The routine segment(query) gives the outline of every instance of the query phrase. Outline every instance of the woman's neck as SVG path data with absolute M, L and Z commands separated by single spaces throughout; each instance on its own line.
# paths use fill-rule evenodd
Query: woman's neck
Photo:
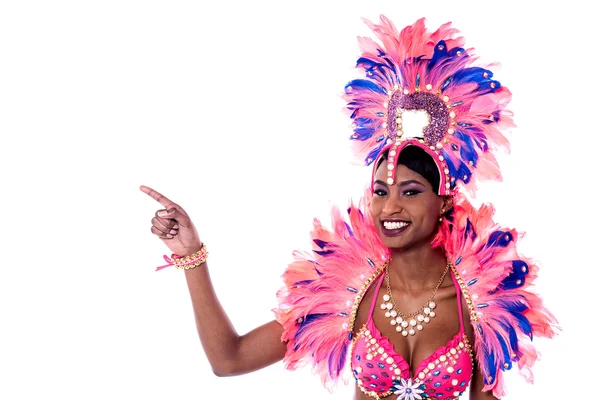
M 417 292 L 434 288 L 438 282 L 446 267 L 447 261 L 441 248 L 432 248 L 430 243 L 424 243 L 424 245 L 396 251 L 392 250 L 389 268 L 390 278 L 396 282 L 395 286 L 411 292 Z

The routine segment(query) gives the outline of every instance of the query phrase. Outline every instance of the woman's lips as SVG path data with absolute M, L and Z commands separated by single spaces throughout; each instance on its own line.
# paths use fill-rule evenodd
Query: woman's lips
M 381 225 L 382 233 L 386 236 L 392 237 L 397 236 L 401 234 L 410 226 L 410 222 L 406 221 L 386 219 L 387 220 L 381 220 Z

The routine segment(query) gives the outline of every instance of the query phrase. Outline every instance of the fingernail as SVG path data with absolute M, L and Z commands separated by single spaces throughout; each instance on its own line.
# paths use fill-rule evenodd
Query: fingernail
M 167 211 L 159 211 L 158 214 L 158 216 L 165 216 L 167 215 Z
M 170 234 L 166 234 L 166 237 L 170 239 L 171 238 L 173 238 L 173 235 Z
M 170 234 L 174 235 L 178 232 L 176 230 L 172 229 L 170 232 Z

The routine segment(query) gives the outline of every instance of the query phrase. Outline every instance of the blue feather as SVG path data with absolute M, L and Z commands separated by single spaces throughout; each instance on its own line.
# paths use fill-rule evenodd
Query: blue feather
M 362 118 L 358 118 L 354 119 L 354 123 L 355 123 L 360 127 L 372 127 L 378 125 L 379 122 L 370 118 L 360 117 Z
M 510 274 L 502 281 L 501 285 L 503 289 L 514 289 L 522 286 L 525 282 L 525 278 L 528 274 L 529 270 L 527 263 L 521 260 L 512 260 L 512 270 Z
M 366 74 L 369 79 L 374 79 L 381 83 L 390 83 L 389 71 L 390 69 L 388 65 L 379 62 L 365 57 L 362 57 L 357 60 L 356 66 L 364 69 Z
M 450 56 L 455 57 L 464 57 L 469 55 L 465 52 L 464 48 L 457 47 L 450 49 L 449 52 L 448 52 Z M 462 53 L 459 56 L 458 52 Z
M 383 88 L 375 83 L 374 82 L 362 79 L 356 79 L 348 83 L 345 87 L 345 91 L 349 94 L 353 92 L 353 89 L 364 90 L 367 90 L 385 95 L 387 95 L 387 91 Z M 352 88 L 351 90 L 349 90 L 350 86 Z
M 294 336 L 294 340 L 296 341 L 297 340 L 299 336 L 303 335 L 305 331 L 310 329 L 311 324 L 315 323 L 316 322 L 325 317 L 329 316 L 331 314 L 325 313 L 317 313 L 313 314 L 307 314 L 300 324 L 300 326 L 296 332 Z
M 470 169 L 469 169 L 465 163 L 461 162 L 460 163 L 456 177 L 461 180 L 467 183 L 469 182 L 472 174 Z
M 516 300 L 514 296 L 511 300 L 506 300 L 500 299 L 498 304 L 503 304 L 504 308 L 514 314 L 520 314 L 526 311 L 529 308 L 525 302 L 526 299 L 522 296 L 516 296 Z M 517 301 L 521 299 L 523 301 Z
M 295 282 L 294 285 L 295 287 L 308 285 L 309 284 L 313 282 L 315 280 L 309 279 L 308 280 L 304 280 Z
M 325 251 L 321 251 L 313 250 L 314 253 L 321 256 L 326 256 L 334 253 L 334 251 L 330 250 Z
M 472 222 L 468 218 L 467 220 L 464 231 L 464 239 L 469 238 L 472 240 L 473 240 L 478 236 L 473 228 Z
M 381 59 L 385 62 L 385 66 L 387 66 L 391 71 L 395 71 L 395 67 L 396 65 L 395 61 L 389 58 L 386 53 L 382 53 L 381 55 Z
M 478 93 L 478 95 L 483 95 L 500 89 L 501 85 L 499 81 L 493 81 L 490 79 L 494 74 L 490 71 L 479 67 L 463 68 L 456 72 L 452 77 L 454 84 L 471 83 L 477 83 L 478 87 L 473 91 Z M 487 73 L 487 77 L 483 75 Z
M 463 57 L 468 56 L 463 48 L 458 47 L 448 50 L 445 41 L 440 41 L 434 48 L 434 54 L 427 66 L 427 70 L 429 71 L 435 67 L 436 67 L 442 70 L 448 65 L 452 65 L 457 57 Z M 441 50 L 437 46 L 441 44 L 444 46 Z M 459 55 L 459 51 L 461 54 Z
M 468 67 L 457 71 L 453 74 L 453 78 L 455 82 L 462 83 L 478 83 L 488 81 L 493 76 L 493 72 L 480 67 Z M 483 75 L 487 73 L 487 78 Z
M 381 141 L 379 145 L 379 146 L 370 151 L 365 160 L 366 165 L 370 165 L 377 157 L 379 154 L 381 150 L 385 145 L 385 141 Z
M 462 160 L 474 162 L 472 163 L 476 165 L 478 158 L 477 153 L 473 145 L 473 142 L 471 136 L 457 130 L 453 135 L 463 142 L 460 151 L 460 153 Z
M 520 328 L 530 339 L 531 340 L 533 340 L 533 334 L 531 324 L 527 318 L 522 314 L 514 314 L 514 317 L 518 320 L 518 324 Z
M 427 69 L 429 71 L 438 64 L 441 60 L 445 60 L 448 59 L 448 53 L 445 41 L 441 40 L 435 45 L 434 49 L 434 53 L 428 64 Z M 440 44 L 442 47 L 442 49 L 439 49 Z
M 494 120 L 487 118 L 482 120 L 483 124 L 487 124 L 496 123 L 500 120 L 500 112 L 497 110 L 491 114 L 491 116 L 493 119 Z
M 353 101 L 346 104 L 348 109 L 357 111 L 358 110 L 361 108 L 362 104 L 357 101 Z M 354 113 L 353 114 L 354 116 Z
M 344 222 L 347 232 L 353 237 L 355 236 L 351 227 L 348 223 Z
M 354 129 L 354 133 L 351 137 L 352 140 L 356 140 L 363 141 L 370 138 L 375 132 L 377 130 L 373 128 L 361 127 L 359 127 Z
M 506 323 L 501 323 L 501 325 L 506 332 L 508 333 L 509 337 L 510 345 L 513 353 L 515 353 L 517 361 L 522 356 L 522 352 L 519 350 L 518 341 L 518 337 L 515 329 L 514 328 L 510 323 L 511 322 L 506 321 Z M 511 360 L 513 359 L 511 356 Z
M 318 268 L 319 263 L 317 261 L 313 260 L 306 260 L 313 264 L 313 267 L 316 273 L 320 276 L 324 275 L 323 274 Z
M 477 146 L 481 151 L 486 152 L 489 148 L 486 137 L 481 129 L 477 127 L 470 126 L 464 131 L 469 135 L 471 139 Z M 476 160 L 474 162 L 476 165 Z
M 491 234 L 485 247 L 506 247 L 511 242 L 513 238 L 511 233 L 499 230 Z
M 328 245 L 328 242 L 318 239 L 313 239 L 313 241 L 318 247 L 322 249 L 327 245 Z
M 511 369 L 512 364 L 510 356 L 510 352 L 505 340 L 504 339 L 498 332 L 495 332 L 497 338 L 502 348 L 503 364 L 502 362 L 501 368 L 502 370 Z M 504 366 L 505 363 L 509 365 L 506 369 Z
M 498 300 L 498 304 L 502 306 L 506 311 L 510 312 L 512 316 L 517 320 L 518 326 L 520 330 L 532 339 L 533 339 L 531 323 L 529 321 L 523 314 L 528 308 L 527 304 L 524 301 L 525 300 L 523 297 L 523 301 L 511 301 L 502 300 Z
M 449 77 L 444 83 L 442 86 L 441 90 L 442 92 L 449 86 L 452 81 L 452 77 Z
M 449 162 L 447 163 L 447 167 L 449 171 L 449 175 L 452 176 L 456 176 L 457 171 L 453 163 Z M 447 150 L 444 149 L 440 151 L 445 160 L 447 160 L 451 159 L 450 155 Z
M 495 382 L 497 370 L 496 372 L 496 361 L 495 354 L 492 352 L 485 345 L 484 350 L 484 357 L 485 363 L 489 372 L 490 376 L 484 376 L 484 380 L 486 384 L 491 384 Z M 485 344 L 485 340 L 482 336 L 482 338 Z
M 377 65 L 380 65 L 380 63 L 366 57 L 361 57 L 357 60 L 356 65 L 356 67 L 366 68 L 364 69 L 372 68 Z
M 335 379 L 338 374 L 343 368 L 345 364 L 345 360 L 347 352 L 347 345 L 344 344 L 341 350 L 342 350 L 340 356 L 336 359 L 334 356 L 335 352 L 331 352 L 329 358 L 328 362 L 330 375 L 331 378 Z

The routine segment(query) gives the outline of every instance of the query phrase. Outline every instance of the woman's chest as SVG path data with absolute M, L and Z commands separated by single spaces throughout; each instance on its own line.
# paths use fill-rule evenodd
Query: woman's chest
M 456 292 L 451 287 L 440 290 L 435 307 L 436 313 L 427 321 L 409 313 L 402 313 L 404 324 L 400 322 L 387 306 L 389 299 L 373 290 L 369 289 L 362 300 L 357 311 L 354 340 L 351 353 L 352 372 L 357 382 L 357 387 L 363 394 L 368 393 L 386 397 L 402 390 L 429 391 L 437 396 L 462 392 L 468 384 L 472 371 L 472 352 L 461 319 L 463 317 Z M 411 333 L 407 333 L 407 328 L 414 328 Z M 403 295 L 397 298 L 404 300 Z

